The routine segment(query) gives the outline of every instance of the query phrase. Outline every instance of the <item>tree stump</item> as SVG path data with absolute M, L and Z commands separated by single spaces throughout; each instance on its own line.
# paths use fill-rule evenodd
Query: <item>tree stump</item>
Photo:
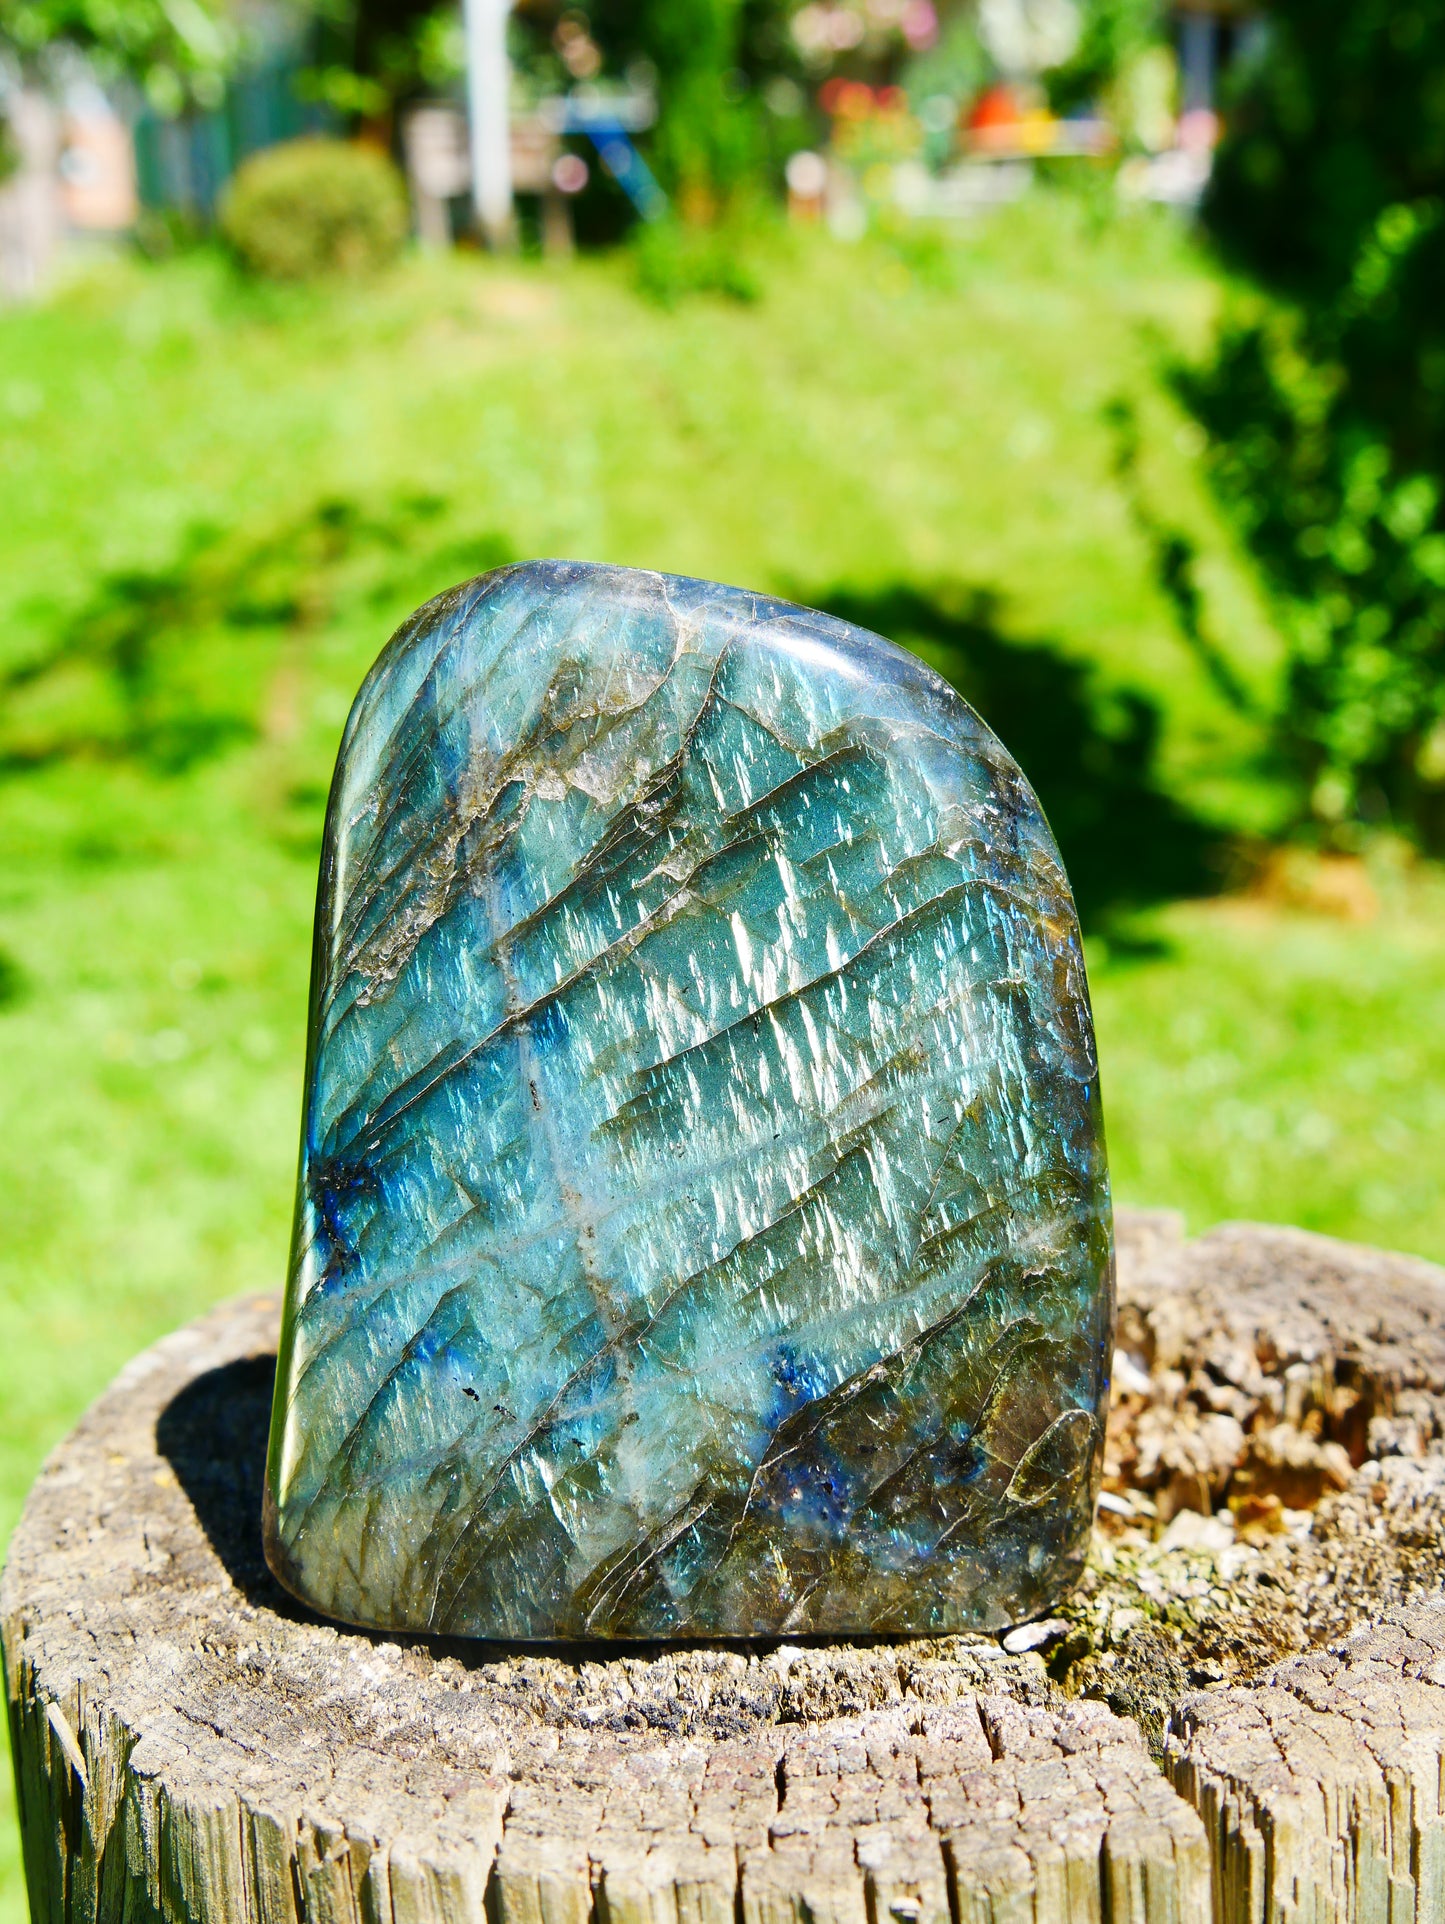
M 0 1605 L 27 1874 L 36 1924 L 205 1919 L 254 1924 L 613 1924 L 1105 1924 L 1441 1920 L 1445 1908 L 1445 1272 L 1291 1231 L 1228 1227 L 1186 1245 L 1171 1218 L 1121 1219 L 1121 1326 L 1104 1507 L 1086 1580 L 1057 1617 L 1004 1637 L 793 1645 L 524 1650 L 349 1632 L 313 1618 L 276 1588 L 259 1554 L 260 1490 L 279 1304 L 274 1297 L 227 1305 L 131 1363 L 44 1467 L 13 1541 Z

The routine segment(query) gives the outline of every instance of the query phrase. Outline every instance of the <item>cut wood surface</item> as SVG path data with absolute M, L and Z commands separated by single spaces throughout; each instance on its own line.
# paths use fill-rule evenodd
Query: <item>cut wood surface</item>
M 1445 1275 L 1425 1264 L 1287 1231 L 1229 1227 L 1186 1245 L 1171 1218 L 1122 1218 L 1120 1343 L 1105 1500 L 1087 1577 L 1056 1617 L 1004 1637 L 760 1646 L 524 1650 L 369 1635 L 321 1623 L 279 1592 L 259 1555 L 259 1501 L 279 1302 L 262 1297 L 218 1310 L 136 1358 L 45 1466 L 12 1542 L 0 1603 L 26 1862 L 36 1924 L 126 1919 L 533 1924 L 1003 1924 L 1445 1921 Z

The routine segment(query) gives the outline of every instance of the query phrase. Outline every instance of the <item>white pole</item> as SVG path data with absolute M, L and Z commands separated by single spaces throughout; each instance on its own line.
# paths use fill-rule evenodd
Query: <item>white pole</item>
M 514 238 L 509 122 L 509 88 L 510 74 L 505 35 L 511 0 L 464 0 L 469 123 L 474 205 L 482 236 L 493 249 L 510 247 Z

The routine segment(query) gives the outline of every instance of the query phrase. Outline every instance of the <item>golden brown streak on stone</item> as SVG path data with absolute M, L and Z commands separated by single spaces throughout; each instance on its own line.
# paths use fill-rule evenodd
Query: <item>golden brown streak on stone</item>
M 452 842 L 451 858 L 464 834 L 476 823 L 488 823 L 499 798 L 519 777 L 516 769 L 538 755 L 543 726 L 551 733 L 568 733 L 585 722 L 602 724 L 591 745 L 643 710 L 654 700 L 686 655 L 686 651 L 675 652 L 668 666 L 645 695 L 633 704 L 617 710 L 591 708 L 577 712 L 563 727 L 548 714 L 546 695 L 533 728 L 499 756 L 491 773 L 490 791 L 464 823 L 456 808 L 457 796 L 447 797 L 453 805 L 448 820 L 459 829 Z M 390 880 L 409 866 L 417 866 L 428 852 L 440 849 L 447 838 L 440 829 L 434 836 L 414 841 L 358 902 L 356 914 L 343 927 L 355 928 L 367 907 Z M 717 659 L 698 710 L 683 731 L 681 746 L 662 768 L 674 761 L 681 762 L 708 705 L 726 654 L 725 648 Z M 388 827 L 400 813 L 406 775 L 412 763 L 428 746 L 421 741 L 397 778 L 388 773 L 386 779 L 397 799 L 384 819 Z M 436 731 L 457 717 L 468 701 L 476 698 L 475 688 L 463 691 L 454 707 L 434 725 Z M 360 960 L 366 949 L 365 941 L 351 948 L 340 974 L 344 975 L 354 969 L 366 974 Z M 470 862 L 463 868 L 454 867 L 445 885 L 449 896 L 474 865 Z M 544 914 L 551 905 L 542 904 L 533 914 Z M 617 821 L 633 803 L 618 811 Z M 374 844 L 382 829 L 368 839 Z M 425 932 L 425 926 L 417 932 L 417 941 Z

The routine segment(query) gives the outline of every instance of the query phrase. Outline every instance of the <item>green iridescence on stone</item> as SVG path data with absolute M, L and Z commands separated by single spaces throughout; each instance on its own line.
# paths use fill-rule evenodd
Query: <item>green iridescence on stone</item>
M 541 562 L 502 570 L 431 602 L 391 641 L 357 697 L 340 752 L 322 856 L 297 1215 L 268 1471 L 266 1537 L 272 1569 L 300 1599 L 355 1625 L 509 1639 L 931 1632 L 996 1628 L 1044 1610 L 1080 1571 L 1097 1490 L 1112 1322 L 1112 1235 L 1091 1020 L 1074 906 L 1051 834 L 1018 767 L 970 709 L 916 658 L 845 623 L 736 589 L 614 568 Z

